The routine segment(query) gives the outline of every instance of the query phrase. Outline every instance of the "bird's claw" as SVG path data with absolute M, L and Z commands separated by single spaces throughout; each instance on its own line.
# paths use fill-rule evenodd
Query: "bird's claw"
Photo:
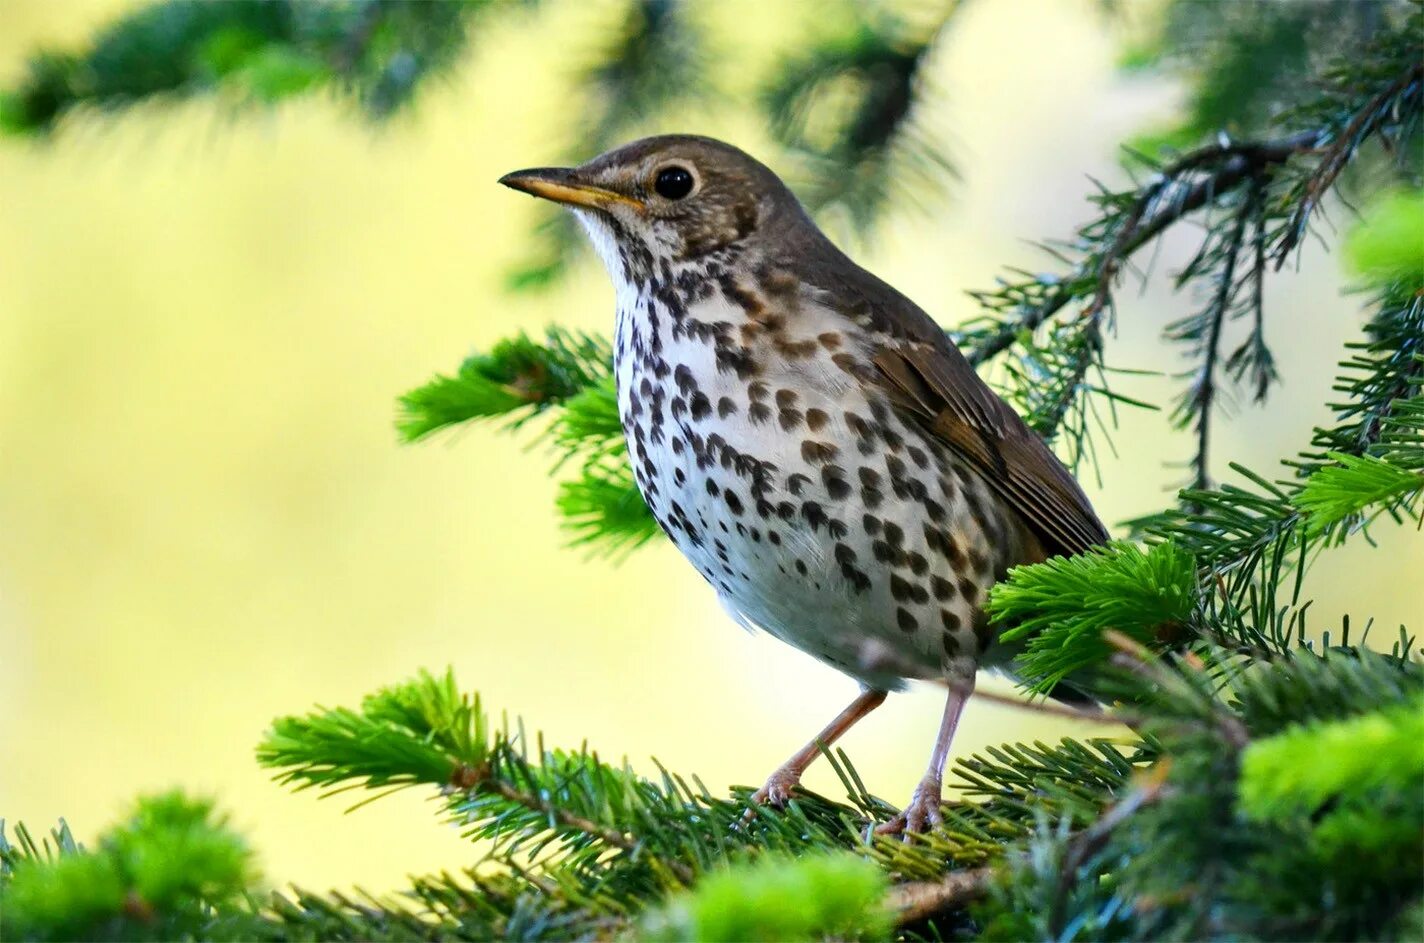
M 770 805 L 778 809 L 784 808 L 791 796 L 792 791 L 799 786 L 800 772 L 782 767 L 773 772 L 764 785 L 749 797 L 750 807 L 742 815 L 739 827 L 747 825 L 756 818 L 757 812 L 756 807 Z
M 800 785 L 800 772 L 782 767 L 773 772 L 762 787 L 752 794 L 750 801 L 757 805 L 769 804 L 777 808 L 783 808 L 789 800 L 793 791 Z
M 876 827 L 873 832 L 878 835 L 901 835 L 908 841 L 911 835 L 925 833 L 943 822 L 941 784 L 937 781 L 927 780 L 920 782 L 905 809 L 888 821 Z

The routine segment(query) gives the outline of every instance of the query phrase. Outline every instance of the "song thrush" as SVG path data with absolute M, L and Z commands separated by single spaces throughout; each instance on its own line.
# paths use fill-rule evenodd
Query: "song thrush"
M 575 168 L 537 168 L 507 174 L 500 183 L 573 208 L 616 286 L 615 368 L 619 411 L 637 484 L 658 522 L 734 615 L 861 681 L 864 691 L 812 741 L 770 777 L 755 799 L 782 804 L 814 757 L 909 679 L 948 680 L 949 694 L 929 768 L 905 810 L 881 831 L 921 831 L 941 818 L 941 777 L 953 734 L 978 667 L 1007 661 L 982 611 L 989 587 L 1012 566 L 1085 550 L 1108 536 L 1082 491 L 1049 449 L 977 375 L 941 329 L 917 305 L 849 259 L 822 234 L 783 182 L 766 166 L 728 144 L 704 137 L 675 135 L 640 139 Z

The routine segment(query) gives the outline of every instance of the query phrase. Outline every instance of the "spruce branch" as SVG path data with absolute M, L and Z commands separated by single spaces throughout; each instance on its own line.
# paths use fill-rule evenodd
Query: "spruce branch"
M 416 441 L 445 428 L 475 419 L 508 418 L 513 428 L 554 406 L 562 406 L 611 377 L 611 350 L 605 338 L 549 327 L 541 343 L 521 333 L 494 345 L 488 353 L 469 356 L 453 376 L 440 376 L 400 397 L 401 412 L 396 427 L 406 441 Z
M 1004 627 L 1001 634 L 1003 642 L 1025 646 L 1014 664 L 1022 686 L 1036 693 L 1045 693 L 1066 679 L 1073 679 L 1106 661 L 1112 649 L 1102 635 L 1109 627 L 1142 643 L 1179 644 L 1189 637 L 1197 593 L 1196 567 L 1191 557 L 1168 540 L 1144 551 L 1124 541 L 1084 554 L 1015 569 L 992 589 L 987 610 L 992 621 Z
M 1180 427 L 1195 424 L 1196 446 L 1191 462 L 1193 477 L 1190 487 L 1198 491 L 1208 488 L 1211 482 L 1208 464 L 1212 413 L 1218 391 L 1216 375 L 1221 354 L 1221 335 L 1227 318 L 1237 312 L 1237 300 L 1244 286 L 1236 279 L 1236 267 L 1245 243 L 1248 223 L 1256 219 L 1258 206 L 1262 198 L 1262 185 L 1257 181 L 1250 186 L 1229 231 L 1218 245 L 1208 241 L 1179 277 L 1179 282 L 1193 278 L 1208 268 L 1216 269 L 1214 289 L 1209 302 L 1203 310 L 1168 326 L 1165 333 L 1168 339 L 1189 344 L 1192 355 L 1202 359 L 1193 380 L 1173 411 L 1173 420 Z M 1246 280 L 1254 281 L 1262 272 L 1253 266 Z M 1258 385 L 1258 396 L 1263 397 L 1265 390 Z M 1260 289 L 1250 296 L 1255 301 Z M 1259 326 L 1255 333 L 1261 335 Z
M 982 305 L 1001 315 L 994 320 L 973 322 L 956 332 L 970 361 L 977 366 L 999 355 L 1075 301 L 1086 301 L 1080 317 L 1093 321 L 1111 308 L 1113 291 L 1119 275 L 1131 257 L 1177 223 L 1228 195 L 1247 181 L 1269 173 L 1295 155 L 1310 151 L 1321 132 L 1308 130 L 1277 139 L 1251 142 L 1217 141 L 1156 168 L 1154 178 L 1140 188 L 1123 191 L 1100 190 L 1093 200 L 1101 212 L 1062 247 L 1053 244 L 1054 253 L 1082 254 L 1082 259 L 1068 276 L 1036 275 L 1019 282 L 1002 282 L 997 290 L 970 292 Z
M 658 534 L 658 527 L 636 487 L 624 444 L 612 374 L 612 351 L 605 338 L 550 327 L 541 342 L 522 334 L 495 344 L 488 353 L 469 356 L 453 376 L 439 376 L 401 397 L 397 428 L 405 441 L 419 441 L 437 432 L 472 421 L 502 419 L 507 429 L 518 429 L 534 417 L 552 412 L 555 417 L 537 440 L 550 443 L 556 454 L 556 466 L 575 465 L 575 478 L 561 484 L 556 505 L 573 544 L 618 557 L 640 546 Z
M 1273 252 L 1276 268 L 1281 268 L 1308 229 L 1313 214 L 1364 143 L 1372 137 L 1387 134 L 1406 139 L 1412 128 L 1417 127 L 1420 112 L 1424 107 L 1424 63 L 1417 62 L 1417 45 L 1400 47 L 1398 38 L 1391 36 L 1386 48 L 1403 62 L 1398 75 L 1385 78 L 1386 84 L 1351 115 L 1343 127 L 1328 128 L 1321 136 L 1330 142 L 1317 144 L 1322 152 L 1313 170 L 1297 183 L 1289 197 L 1294 207 Z M 1421 20 L 1417 15 L 1411 25 L 1416 41 Z

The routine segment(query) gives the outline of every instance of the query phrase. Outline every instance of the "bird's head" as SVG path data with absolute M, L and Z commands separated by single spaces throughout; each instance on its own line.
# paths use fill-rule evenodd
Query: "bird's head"
M 713 139 L 683 134 L 646 138 L 609 151 L 578 167 L 524 169 L 503 176 L 499 183 L 574 209 L 615 280 L 642 281 L 664 261 L 673 267 L 748 240 L 765 237 L 778 219 L 806 217 L 794 197 L 770 169 L 735 147 Z

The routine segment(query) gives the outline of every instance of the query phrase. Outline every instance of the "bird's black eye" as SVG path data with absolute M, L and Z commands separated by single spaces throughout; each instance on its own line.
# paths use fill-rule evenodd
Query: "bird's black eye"
M 672 165 L 659 170 L 654 181 L 654 189 L 661 196 L 670 200 L 680 200 L 690 193 L 694 185 L 694 180 L 691 172 L 682 166 Z

